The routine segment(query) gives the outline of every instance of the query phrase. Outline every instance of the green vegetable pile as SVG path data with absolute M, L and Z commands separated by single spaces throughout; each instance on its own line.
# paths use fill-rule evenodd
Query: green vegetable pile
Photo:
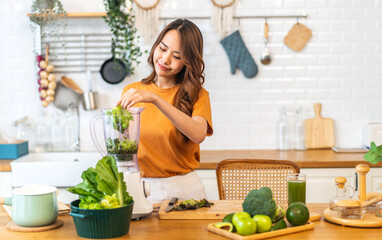
M 117 138 L 115 139 L 108 138 L 106 141 L 107 152 L 110 154 L 115 154 L 119 155 L 126 154 L 133 154 L 137 153 L 138 146 L 136 141 L 127 139 L 128 138 L 124 139 L 121 140 Z
M 95 168 L 91 167 L 82 173 L 81 177 L 84 181 L 73 187 L 66 189 L 70 192 L 79 195 L 80 201 L 79 207 L 83 209 L 107 209 L 125 206 L 131 203 L 133 199 L 126 190 L 126 184 L 124 180 L 123 173 L 118 171 L 115 158 L 111 156 L 107 156 L 98 161 Z
M 192 210 L 203 207 L 212 207 L 210 206 L 215 204 L 205 199 L 200 200 L 200 201 L 192 199 L 189 200 L 182 201 L 179 205 L 178 205 L 174 207 L 175 210 L 180 211 L 188 210 Z
M 129 126 L 129 122 L 134 119 L 133 118 L 133 117 L 129 111 L 124 109 L 119 105 L 120 106 L 115 107 L 110 110 L 106 112 L 106 115 L 111 115 L 113 123 L 112 121 L 113 128 L 121 133 L 124 133 L 125 131 Z
M 376 146 L 375 142 L 371 142 L 370 147 L 371 145 L 371 149 L 364 155 L 364 159 L 369 162 L 373 164 L 377 164 L 380 161 L 382 161 L 382 145 L 378 146 Z
M 254 189 L 250 191 L 244 200 L 243 205 L 243 211 L 248 212 L 252 217 L 256 215 L 266 215 L 271 218 L 272 222 L 276 222 L 281 219 L 285 218 L 285 211 L 282 207 L 277 205 L 272 196 L 272 190 L 268 187 L 263 187 L 259 189 Z

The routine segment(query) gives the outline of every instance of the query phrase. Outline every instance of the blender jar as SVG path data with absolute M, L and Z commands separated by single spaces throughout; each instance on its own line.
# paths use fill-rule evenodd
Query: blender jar
M 114 111 L 111 109 L 102 109 L 100 114 L 94 116 L 90 122 L 90 131 L 92 139 L 97 149 L 101 154 L 102 156 L 106 156 L 105 152 L 101 147 L 98 141 L 95 130 L 95 121 L 103 119 L 103 124 L 104 136 L 107 154 L 112 156 L 116 159 L 118 167 L 121 171 L 135 172 L 139 172 L 137 160 L 137 154 L 139 142 L 140 130 L 140 114 L 145 108 L 134 108 L 127 110 Z

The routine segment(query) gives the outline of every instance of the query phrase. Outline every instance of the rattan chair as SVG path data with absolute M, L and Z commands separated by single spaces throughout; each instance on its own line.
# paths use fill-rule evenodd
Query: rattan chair
M 251 189 L 258 189 L 265 186 L 270 187 L 272 190 L 274 199 L 278 203 L 287 203 L 287 173 L 300 173 L 300 168 L 295 162 L 283 160 L 268 160 L 246 159 L 229 159 L 219 162 L 216 169 L 216 173 L 219 193 L 219 198 L 222 200 L 243 200 Z

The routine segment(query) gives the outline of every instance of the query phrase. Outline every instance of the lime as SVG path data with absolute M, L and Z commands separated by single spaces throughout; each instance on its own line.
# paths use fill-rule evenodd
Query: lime
M 255 215 L 253 218 L 255 221 L 257 225 L 257 233 L 261 233 L 270 231 L 272 226 L 272 222 L 270 217 L 266 215 Z
M 233 226 L 234 227 L 232 223 L 228 222 L 221 222 L 214 224 L 214 226 L 220 229 L 224 229 L 230 232 L 234 231 L 233 230 Z
M 223 219 L 222 222 L 227 222 L 232 223 L 232 221 L 233 215 L 236 213 L 229 213 L 231 214 L 227 214 Z M 236 228 L 233 224 L 233 227 L 232 232 L 236 232 Z
M 251 218 L 250 214 L 246 212 L 237 212 L 239 213 L 235 213 L 232 218 L 232 222 L 234 225 L 235 227 L 236 225 L 237 221 L 242 218 Z
M 245 218 L 241 218 L 236 221 L 236 226 L 237 232 L 241 235 L 245 235 L 243 236 L 250 235 L 256 233 L 257 227 L 255 220 L 249 217 L 243 217 Z
M 282 219 L 280 220 L 275 224 L 271 227 L 271 231 L 273 231 L 287 228 L 287 224 L 286 224 L 285 220 Z
M 291 204 L 290 204 L 286 212 L 286 217 L 289 223 L 294 226 L 298 226 L 306 224 L 308 221 L 310 216 L 309 211 L 309 210 L 305 204 L 301 202 L 295 202 Z
M 229 213 L 231 214 L 227 214 L 223 219 L 222 222 L 228 222 L 232 223 L 232 221 L 233 215 L 236 213 Z

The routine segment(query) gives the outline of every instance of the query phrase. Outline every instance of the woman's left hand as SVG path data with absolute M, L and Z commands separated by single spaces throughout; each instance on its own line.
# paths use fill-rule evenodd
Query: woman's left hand
M 122 96 L 117 103 L 116 106 L 120 105 L 124 109 L 128 109 L 132 107 L 136 104 L 141 102 L 150 103 L 155 103 L 156 100 L 158 96 L 155 93 L 148 91 L 131 88 L 125 93 Z

